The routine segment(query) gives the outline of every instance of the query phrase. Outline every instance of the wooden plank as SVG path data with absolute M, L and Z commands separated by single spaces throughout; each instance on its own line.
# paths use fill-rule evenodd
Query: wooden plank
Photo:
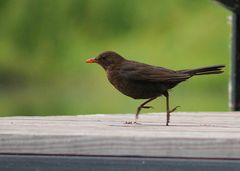
M 111 157 L 91 157 L 77 156 L 73 157 L 67 156 L 32 156 L 20 155 L 22 156 L 14 155 L 0 155 L 0 170 L 3 171 L 7 170 L 8 171 L 30 171 L 34 170 L 41 171 L 80 171 L 89 171 L 87 170 L 96 171 L 154 171 L 158 170 L 171 171 L 184 171 L 188 170 L 195 171 L 210 171 L 214 170 L 221 171 L 240 171 L 240 160 L 207 160 L 185 159 L 173 159 L 151 158 L 143 158 Z
M 97 115 L 75 116 L 39 117 L 10 117 L 0 118 L 0 153 L 5 154 L 53 154 L 76 155 L 91 155 L 114 156 L 138 156 L 161 157 L 183 157 L 206 158 L 236 158 L 240 159 L 240 112 L 228 112 L 224 113 L 218 112 L 185 113 L 178 112 L 172 114 L 170 127 L 165 126 L 165 113 L 141 115 L 140 120 L 143 124 L 131 125 L 124 124 L 125 121 L 133 119 L 133 114 L 111 115 L 105 115 L 101 114 Z

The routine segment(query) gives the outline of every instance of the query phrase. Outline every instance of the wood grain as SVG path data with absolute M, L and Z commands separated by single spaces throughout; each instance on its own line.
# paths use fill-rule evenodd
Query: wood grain
M 172 114 L 170 126 L 165 126 L 165 113 L 151 114 L 145 114 L 140 116 L 140 120 L 142 124 L 132 125 L 123 124 L 126 121 L 132 120 L 134 116 L 129 114 L 109 115 L 100 114 L 96 115 L 66 116 L 42 117 L 6 117 L 0 118 L 0 153 L 15 154 L 43 154 L 88 155 L 132 156 L 161 157 L 182 157 L 205 158 L 236 158 L 240 159 L 240 112 L 212 112 L 190 113 L 177 112 Z

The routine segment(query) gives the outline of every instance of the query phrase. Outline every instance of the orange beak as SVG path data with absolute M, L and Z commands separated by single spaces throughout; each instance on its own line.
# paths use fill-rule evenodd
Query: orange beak
M 96 63 L 96 60 L 92 58 L 93 59 L 90 59 L 86 60 L 86 63 Z

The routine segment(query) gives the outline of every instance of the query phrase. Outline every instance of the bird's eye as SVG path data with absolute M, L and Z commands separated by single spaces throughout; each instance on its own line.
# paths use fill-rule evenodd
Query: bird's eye
M 106 56 L 104 56 L 103 55 L 102 60 L 106 60 Z

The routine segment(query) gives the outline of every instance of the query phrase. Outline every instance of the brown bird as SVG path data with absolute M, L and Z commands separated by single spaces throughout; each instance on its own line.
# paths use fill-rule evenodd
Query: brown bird
M 192 69 L 178 70 L 177 71 L 161 67 L 146 64 L 134 61 L 128 60 L 121 56 L 115 52 L 111 51 L 107 51 L 100 54 L 95 58 L 86 60 L 87 63 L 96 63 L 102 66 L 106 72 L 108 79 L 113 86 L 122 93 L 126 95 L 135 99 L 149 99 L 141 104 L 137 109 L 136 116 L 135 114 L 136 124 L 140 112 L 142 108 L 151 108 L 151 106 L 146 106 L 146 104 L 153 100 L 162 95 L 166 97 L 166 113 L 167 111 L 166 120 L 166 124 L 168 127 L 170 120 L 170 113 L 174 112 L 179 106 L 178 106 L 170 110 L 169 103 L 169 95 L 168 91 L 179 83 L 197 75 L 215 74 L 219 74 L 223 72 L 222 69 L 225 65 L 217 65 L 211 66 Z

